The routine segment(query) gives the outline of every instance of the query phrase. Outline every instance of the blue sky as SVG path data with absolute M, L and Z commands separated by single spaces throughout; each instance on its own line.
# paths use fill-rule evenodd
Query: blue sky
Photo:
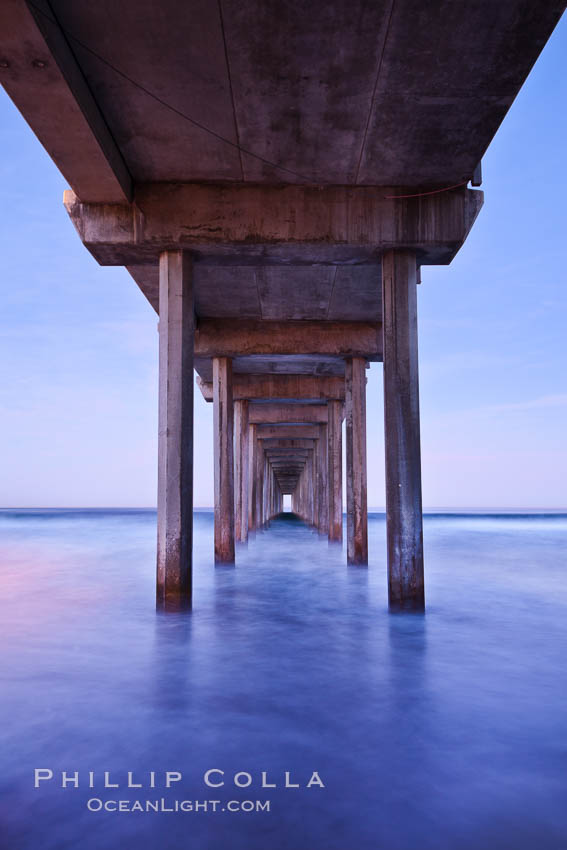
M 419 331 L 424 505 L 431 507 L 567 507 L 567 274 L 564 248 L 567 237 L 565 151 L 567 147 L 567 22 L 565 18 L 555 31 L 483 160 L 485 205 L 465 246 L 449 267 L 424 267 L 419 295 Z M 156 499 L 157 433 L 157 316 L 123 268 L 100 268 L 82 246 L 61 204 L 66 183 L 6 95 L 0 90 L 0 172 L 3 197 L 0 206 L 0 242 L 2 261 L 2 318 L 0 324 L 0 441 L 1 449 L 0 506 L 154 506 Z M 368 375 L 368 453 L 369 505 L 384 505 L 384 462 L 381 364 L 373 365 Z M 195 505 L 212 505 L 212 408 L 195 392 Z

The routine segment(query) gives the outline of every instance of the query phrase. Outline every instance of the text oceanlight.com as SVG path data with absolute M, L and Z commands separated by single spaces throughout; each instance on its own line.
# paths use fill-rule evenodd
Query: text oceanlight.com
M 228 812 L 232 813 L 241 812 L 245 813 L 256 812 L 270 812 L 271 800 L 231 800 L 227 801 L 213 800 L 179 800 L 167 801 L 163 798 L 156 800 L 103 800 L 99 798 L 92 798 L 87 801 L 87 809 L 92 812 L 105 812 L 128 813 L 134 812 L 145 813 L 153 812 L 168 813 Z

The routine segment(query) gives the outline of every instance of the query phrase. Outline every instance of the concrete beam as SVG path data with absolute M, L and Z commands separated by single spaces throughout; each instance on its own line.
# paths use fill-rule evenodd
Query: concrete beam
M 265 450 L 265 455 L 272 461 L 277 460 L 296 459 L 308 457 L 312 450 L 307 450 L 291 449 L 289 450 L 282 449 L 278 450 Z
M 266 438 L 261 437 L 263 447 L 265 451 L 281 449 L 312 449 L 316 443 L 316 439 L 288 439 Z
M 250 403 L 249 408 L 249 423 L 260 425 L 277 423 L 294 424 L 300 423 L 323 424 L 327 422 L 327 405 L 292 404 Z
M 297 400 L 312 401 L 334 399 L 344 400 L 344 379 L 337 377 L 323 377 L 303 375 L 247 375 L 233 374 L 233 398 L 235 402 L 242 400 Z M 212 402 L 213 396 L 213 389 L 212 382 L 207 382 L 198 377 L 197 382 L 205 401 Z
M 271 465 L 273 466 L 285 464 L 302 463 L 309 456 L 308 452 L 302 455 L 301 454 L 287 455 L 273 455 L 267 454 L 266 456 L 270 462 Z
M 362 356 L 377 362 L 382 359 L 382 327 L 380 322 L 321 322 L 317 321 L 285 322 L 228 319 L 230 320 L 200 320 L 195 335 L 195 357 L 270 355 L 322 355 L 336 357 Z
M 310 423 L 302 423 L 291 425 L 285 423 L 275 424 L 265 424 L 257 426 L 257 433 L 258 439 L 266 440 L 267 439 L 317 439 L 319 435 L 318 427 Z
M 411 249 L 419 254 L 421 264 L 448 264 L 465 240 L 483 202 L 483 192 L 461 188 L 436 194 L 408 197 L 414 193 L 389 187 L 361 186 L 312 186 L 296 185 L 276 186 L 160 183 L 136 185 L 134 204 L 126 205 L 81 203 L 71 190 L 64 195 L 65 206 L 84 244 L 101 265 L 132 265 L 155 262 L 160 249 L 183 248 L 193 251 L 199 260 L 232 263 L 238 256 L 238 263 L 328 263 L 375 262 L 382 252 L 396 248 Z
M 271 458 L 267 458 L 269 463 L 272 468 L 285 469 L 290 469 L 298 467 L 302 468 L 308 459 L 313 454 L 309 454 L 304 456 L 279 457 Z
M 35 0 L 27 3 L 22 0 L 4 0 L 0 6 L 0 55 L 8 67 L 1 67 L 1 82 L 59 169 L 83 202 L 121 204 L 132 199 L 132 178 L 83 73 L 50 5 L 46 0 Z
M 191 259 L 185 252 L 165 252 L 160 259 L 159 389 L 158 492 L 157 581 L 157 605 L 166 609 L 182 607 L 191 603 L 192 581 L 193 428 L 193 381 L 186 378 L 193 373 L 193 295 L 191 277 Z

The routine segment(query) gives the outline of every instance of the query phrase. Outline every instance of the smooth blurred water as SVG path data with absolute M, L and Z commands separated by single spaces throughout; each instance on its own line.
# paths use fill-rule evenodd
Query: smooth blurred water
M 189 614 L 157 614 L 154 607 L 155 515 L 152 511 L 9 511 L 0 512 L 2 693 L 0 804 L 2 847 L 11 850 L 169 850 L 245 850 L 289 848 L 320 850 L 564 850 L 567 846 L 567 515 L 432 515 L 425 519 L 427 614 L 387 614 L 384 515 L 370 516 L 370 568 L 346 568 L 343 552 L 288 515 L 238 549 L 236 569 L 212 566 L 212 513 L 195 513 L 195 608 Z M 89 813 L 87 799 L 271 800 L 271 812 Z M 87 788 L 87 770 L 112 772 L 111 780 L 168 770 L 182 771 L 183 781 L 169 791 Z M 33 768 L 80 771 L 85 784 L 64 789 L 54 781 L 33 789 Z M 316 769 L 327 787 L 261 789 L 260 772 L 267 771 L 271 782 L 283 783 L 284 771 L 303 786 Z M 201 777 L 209 767 L 226 770 L 227 786 L 207 789 Z M 229 784 L 231 773 L 252 772 L 255 784 L 243 790 Z

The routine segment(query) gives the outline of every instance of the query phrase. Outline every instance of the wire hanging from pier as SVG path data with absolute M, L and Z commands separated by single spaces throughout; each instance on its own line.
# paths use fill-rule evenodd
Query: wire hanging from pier
M 258 154 L 223 136 L 180 110 L 135 80 L 67 30 L 63 28 L 53 12 L 51 15 L 34 3 L 28 0 L 28 5 L 60 29 L 64 36 L 74 42 L 118 75 L 143 92 L 161 105 L 199 129 L 243 154 L 247 155 L 272 168 L 294 176 L 312 185 L 321 185 L 319 181 L 315 180 L 299 172 L 272 161 Z M 383 199 L 405 199 L 421 197 L 441 193 L 467 185 L 470 178 L 455 185 L 429 191 L 412 194 L 390 195 L 384 195 Z

